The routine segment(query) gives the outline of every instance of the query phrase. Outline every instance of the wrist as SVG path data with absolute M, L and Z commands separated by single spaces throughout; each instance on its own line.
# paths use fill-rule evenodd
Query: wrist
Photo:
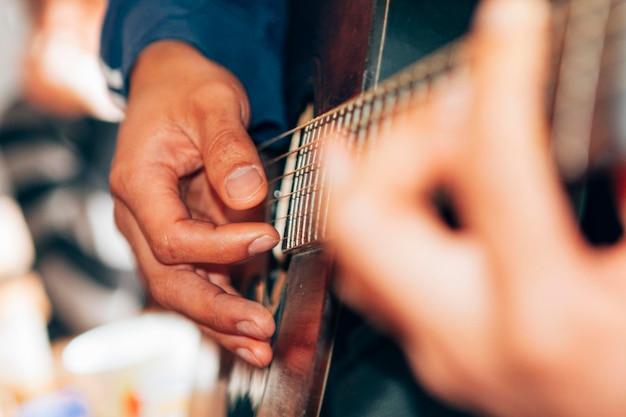
M 236 100 L 239 104 L 245 125 L 249 116 L 249 107 L 247 95 L 241 83 L 236 76 L 226 68 L 205 56 L 193 46 L 185 42 L 176 40 L 161 40 L 148 45 L 138 56 L 130 75 L 129 102 L 133 101 L 134 97 L 149 93 L 152 98 L 156 92 L 166 92 L 170 99 L 173 95 L 182 95 L 187 102 L 195 95 L 199 95 L 208 90 L 222 93 L 220 101 Z
M 131 71 L 129 79 L 130 83 L 129 96 L 138 91 L 158 85 L 163 85 L 162 82 L 170 78 L 183 68 L 188 72 L 199 66 L 205 65 L 204 61 L 209 61 L 201 53 L 191 46 L 183 42 L 174 40 L 163 40 L 152 43 L 144 48 L 142 52 L 138 55 L 135 63 Z

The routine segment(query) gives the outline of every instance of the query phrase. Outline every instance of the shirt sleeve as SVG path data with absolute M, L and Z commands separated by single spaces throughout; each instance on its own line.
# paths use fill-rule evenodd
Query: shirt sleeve
M 209 58 L 228 68 L 239 78 L 248 94 L 251 107 L 251 131 L 264 139 L 286 129 L 282 84 L 283 74 L 283 47 L 286 27 L 287 11 L 286 0 L 110 0 L 103 25 L 100 50 L 103 72 L 114 98 L 123 106 L 129 90 L 129 74 L 139 53 L 149 44 L 158 40 L 173 39 L 189 43 Z

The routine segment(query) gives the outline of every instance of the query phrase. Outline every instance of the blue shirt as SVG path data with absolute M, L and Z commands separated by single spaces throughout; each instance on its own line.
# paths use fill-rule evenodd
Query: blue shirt
M 260 140 L 273 136 L 286 130 L 285 111 L 283 97 L 283 51 L 287 20 L 287 0 L 110 0 L 103 26 L 101 41 L 101 54 L 103 69 L 109 88 L 118 101 L 124 101 L 129 91 L 129 74 L 139 53 L 152 42 L 167 39 L 184 41 L 195 47 L 207 57 L 226 67 L 237 76 L 248 93 L 251 109 L 250 133 Z

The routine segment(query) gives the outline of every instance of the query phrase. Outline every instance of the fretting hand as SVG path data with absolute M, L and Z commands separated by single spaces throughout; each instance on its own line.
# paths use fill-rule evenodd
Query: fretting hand
M 547 2 L 536 0 L 485 0 L 482 5 L 470 38 L 468 71 L 455 76 L 452 82 L 434 93 L 427 103 L 397 120 L 394 129 L 375 151 L 375 158 L 357 163 L 340 149 L 328 160 L 335 199 L 331 208 L 330 231 L 344 277 L 339 284 L 347 302 L 398 338 L 418 378 L 437 395 L 489 415 L 507 416 L 622 417 L 626 409 L 626 251 L 623 243 L 602 250 L 588 245 L 579 230 L 550 157 L 548 133 L 544 110 L 547 51 Z M 452 230 L 440 217 L 431 202 L 432 192 L 443 188 L 451 197 L 462 227 Z

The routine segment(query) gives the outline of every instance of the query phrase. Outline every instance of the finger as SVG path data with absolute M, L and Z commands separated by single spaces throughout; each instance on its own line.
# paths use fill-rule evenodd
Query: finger
M 157 120 L 166 120 L 173 129 L 195 145 L 194 151 L 203 153 L 199 164 L 196 168 L 203 166 L 211 183 L 223 201 L 232 209 L 247 209 L 259 204 L 265 196 L 267 185 L 264 173 L 255 148 L 246 131 L 250 115 L 249 105 L 246 92 L 237 78 L 226 68 L 208 59 L 193 47 L 183 42 L 166 40 L 153 43 L 142 52 L 132 73 L 131 88 L 126 120 L 138 120 L 136 132 L 143 132 L 145 121 L 151 119 L 151 114 L 158 115 Z M 171 155 L 177 155 L 187 150 L 174 147 L 169 150 Z M 161 157 L 165 149 L 158 149 L 148 157 Z M 178 165 L 184 165 L 190 159 L 188 153 Z M 164 107 L 163 100 L 172 99 L 171 105 Z M 154 65 L 164 62 L 168 65 Z M 142 138 L 141 134 L 134 137 Z
M 205 326 L 200 326 L 205 333 L 222 346 L 229 351 L 234 353 L 247 362 L 258 367 L 264 367 L 270 364 L 273 354 L 269 341 L 259 340 L 246 337 L 222 333 Z
M 449 320 L 451 326 L 466 324 L 479 315 L 480 305 L 487 305 L 477 281 L 483 275 L 476 273 L 476 254 L 466 250 L 465 245 L 440 219 L 430 202 L 430 193 L 445 177 L 452 159 L 439 137 L 428 133 L 435 131 L 424 128 L 435 118 L 426 116 L 414 119 L 414 124 L 397 125 L 388 135 L 395 138 L 376 148 L 374 158 L 354 166 L 351 158 L 335 148 L 329 150 L 328 169 L 333 190 L 331 207 L 329 214 L 330 243 L 336 251 L 339 262 L 347 270 L 345 290 L 348 301 L 364 313 L 377 316 L 398 333 L 400 337 L 433 327 L 435 322 Z M 410 324 L 405 318 L 412 317 Z
M 263 201 L 267 193 L 268 186 L 263 167 L 257 149 L 246 130 L 247 122 L 246 117 L 248 105 L 246 97 L 241 88 L 231 88 L 231 84 L 212 86 L 211 91 L 207 93 L 205 102 L 198 108 L 196 117 L 201 121 L 198 132 L 198 146 L 202 153 L 206 172 L 210 182 L 222 200 L 231 208 L 241 210 L 254 207 Z
M 150 278 L 150 289 L 156 300 L 160 302 L 164 307 L 182 312 L 193 320 L 218 332 L 226 334 L 245 337 L 263 341 L 267 341 L 275 331 L 275 324 L 271 313 L 259 303 L 247 299 L 235 294 L 231 294 L 196 275 L 189 267 L 165 267 L 157 273 L 153 267 L 153 273 Z
M 473 130 L 465 171 L 458 178 L 460 203 L 466 220 L 486 237 L 495 251 L 500 251 L 503 258 L 525 264 L 529 257 L 544 265 L 541 255 L 549 252 L 544 248 L 566 248 L 562 241 L 576 242 L 574 222 L 549 156 L 545 110 L 545 84 L 548 41 L 548 4 L 539 0 L 487 0 L 479 11 L 472 37 L 471 68 L 475 89 L 475 103 L 472 114 Z M 528 265 L 516 265 L 519 271 L 528 271 Z
M 177 188 L 178 177 L 174 171 L 166 166 L 160 165 L 153 166 L 146 162 L 145 168 L 132 177 L 123 176 L 121 181 L 111 179 L 111 190 L 117 201 L 117 217 L 119 224 L 128 219 L 137 220 L 154 254 L 160 262 L 169 264 L 184 263 L 233 263 L 247 258 L 252 255 L 266 251 L 275 246 L 279 240 L 277 232 L 271 225 L 263 223 L 231 223 L 218 226 L 209 222 L 191 219 L 187 208 L 180 199 Z M 130 208 L 120 201 L 124 198 Z
M 229 288 L 224 289 L 201 277 L 191 265 L 182 265 L 170 266 L 162 264 L 155 258 L 140 229 L 137 225 L 126 218 L 120 228 L 131 244 L 152 296 L 163 306 L 179 312 L 189 317 L 200 324 L 211 328 L 220 333 L 243 336 L 260 340 L 264 340 L 271 337 L 275 329 L 273 317 L 266 308 L 259 304 L 241 297 Z

